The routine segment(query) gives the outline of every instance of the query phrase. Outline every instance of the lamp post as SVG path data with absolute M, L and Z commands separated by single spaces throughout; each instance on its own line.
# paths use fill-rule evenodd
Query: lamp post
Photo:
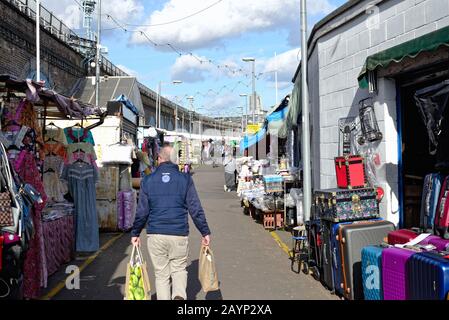
M 162 85 L 165 84 L 169 84 L 171 83 L 169 82 L 167 82 L 159 81 L 158 90 L 158 92 L 156 104 L 156 127 L 161 127 L 161 98 Z M 173 83 L 173 85 L 182 83 L 183 82 L 179 80 L 175 80 L 171 82 L 172 85 Z
M 97 19 L 97 34 L 96 51 L 95 64 L 96 68 L 95 83 L 95 93 L 96 97 L 95 102 L 96 106 L 99 106 L 100 82 L 100 58 L 101 50 L 100 46 L 101 28 L 101 0 L 99 0 L 98 4 L 97 13 L 98 18 Z
M 255 113 L 257 105 L 256 98 L 255 79 L 256 78 L 255 73 L 255 58 L 246 57 L 248 58 L 243 58 L 242 61 L 247 62 L 252 62 L 252 105 L 252 110 L 253 124 L 255 124 Z
M 244 108 L 242 107 L 238 107 L 239 111 L 240 109 L 242 113 L 241 120 L 241 134 L 243 137 L 244 133 L 244 116 L 243 112 Z
M 40 80 L 40 0 L 36 0 L 36 81 L 39 82 Z
M 244 125 L 245 129 L 248 125 L 248 94 L 240 94 L 240 97 L 244 97 L 245 99 L 245 127 Z
M 193 108 L 194 98 L 195 97 L 191 96 L 187 98 L 190 102 L 190 122 L 189 127 L 190 137 L 190 141 L 192 138 L 192 118 Z

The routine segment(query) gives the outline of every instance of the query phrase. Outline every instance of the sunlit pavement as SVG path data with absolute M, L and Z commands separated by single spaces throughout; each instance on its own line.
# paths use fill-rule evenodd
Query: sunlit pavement
M 224 179 L 223 168 L 202 167 L 195 170 L 194 179 L 205 210 L 212 234 L 211 246 L 214 251 L 220 283 L 220 291 L 204 294 L 198 280 L 198 259 L 200 247 L 200 235 L 191 221 L 190 226 L 190 254 L 188 268 L 189 275 L 188 288 L 188 299 L 241 299 L 245 300 L 270 299 L 337 299 L 309 275 L 293 273 L 290 269 L 290 260 L 285 252 L 268 232 L 251 218 L 244 215 L 238 198 L 235 193 L 225 193 L 223 189 Z M 117 234 L 102 234 L 102 245 L 114 242 L 81 271 L 80 289 L 69 290 L 61 286 L 65 278 L 64 270 L 51 277 L 45 293 L 50 293 L 50 299 L 87 299 L 91 300 L 102 299 L 123 299 L 126 267 L 131 250 L 129 233 L 117 239 Z M 143 241 L 143 252 L 150 268 L 149 273 L 154 290 L 154 277 L 145 241 Z M 288 234 L 284 232 L 276 232 L 282 240 L 291 247 Z M 74 264 L 81 265 L 86 262 L 87 256 L 79 259 Z M 57 289 L 58 283 L 62 289 Z M 146 236 L 143 232 L 142 239 Z

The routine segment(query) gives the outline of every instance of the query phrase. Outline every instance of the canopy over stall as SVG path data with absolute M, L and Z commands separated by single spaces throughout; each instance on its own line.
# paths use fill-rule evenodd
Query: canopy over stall
M 21 96 L 26 97 L 29 101 L 34 103 L 35 108 L 39 111 L 42 111 L 45 118 L 66 119 L 81 119 L 89 117 L 98 117 L 102 118 L 105 114 L 99 107 L 88 104 L 70 97 L 64 96 L 44 87 L 43 83 L 39 83 L 29 80 L 18 80 L 9 75 L 0 75 L 0 93 L 12 94 L 16 96 Z
M 449 27 L 445 27 L 412 40 L 406 42 L 375 54 L 367 57 L 366 61 L 358 77 L 359 87 L 366 90 L 375 80 L 375 71 L 379 68 L 385 68 L 394 62 L 398 63 L 402 62 L 405 58 L 416 58 L 421 53 L 434 51 L 443 46 L 449 47 Z

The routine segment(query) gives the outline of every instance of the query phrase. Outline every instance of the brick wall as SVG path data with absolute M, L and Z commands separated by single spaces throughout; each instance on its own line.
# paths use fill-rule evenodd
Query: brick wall
M 35 73 L 35 22 L 30 19 L 4 1 L 0 1 L 0 37 L 0 73 L 5 73 L 10 74 L 22 79 Z M 69 93 L 72 88 L 78 79 L 85 76 L 86 72 L 82 64 L 82 56 L 65 44 L 49 34 L 46 30 L 41 29 L 41 69 L 44 76 L 49 82 L 49 86 L 62 93 Z
M 310 83 L 319 87 L 317 94 L 310 87 L 313 124 L 313 159 L 315 163 L 319 161 L 319 173 L 315 172 L 313 185 L 317 188 L 330 188 L 336 185 L 333 157 L 338 153 L 338 119 L 358 115 L 358 101 L 368 96 L 368 92 L 358 88 L 357 78 L 367 57 L 371 55 L 449 25 L 449 0 L 392 0 L 380 1 L 377 6 L 379 15 L 377 20 L 373 20 L 373 15 L 363 14 L 371 0 L 367 0 L 350 9 L 324 26 L 323 29 L 354 14 L 355 18 L 349 18 L 350 21 L 319 39 L 310 59 L 309 75 Z M 378 177 L 386 192 L 386 199 L 383 203 L 384 216 L 395 222 L 398 222 L 397 207 L 397 172 L 391 172 L 391 168 L 397 164 L 396 97 L 395 81 L 379 79 L 378 95 L 374 97 L 376 103 L 375 108 L 380 128 L 384 134 L 384 139 L 377 149 L 384 164 L 377 172 Z M 361 15 L 355 15 L 359 10 Z

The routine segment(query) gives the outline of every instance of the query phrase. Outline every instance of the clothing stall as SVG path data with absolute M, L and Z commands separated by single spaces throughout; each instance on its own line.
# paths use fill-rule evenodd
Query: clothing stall
M 0 298 L 13 299 L 37 299 L 40 295 L 40 289 L 47 286 L 47 277 L 54 273 L 64 264 L 72 260 L 75 252 L 88 252 L 97 251 L 99 247 L 97 212 L 95 206 L 95 183 L 98 176 L 93 138 L 90 129 L 103 123 L 104 114 L 100 108 L 80 102 L 47 89 L 40 83 L 29 81 L 20 81 L 6 75 L 1 75 L 0 81 L 1 128 L 0 139 L 2 182 L 0 213 Z M 75 126 L 66 128 L 58 127 L 54 122 L 59 119 L 80 120 Z M 96 123 L 87 128 L 83 126 L 84 119 L 98 119 Z

